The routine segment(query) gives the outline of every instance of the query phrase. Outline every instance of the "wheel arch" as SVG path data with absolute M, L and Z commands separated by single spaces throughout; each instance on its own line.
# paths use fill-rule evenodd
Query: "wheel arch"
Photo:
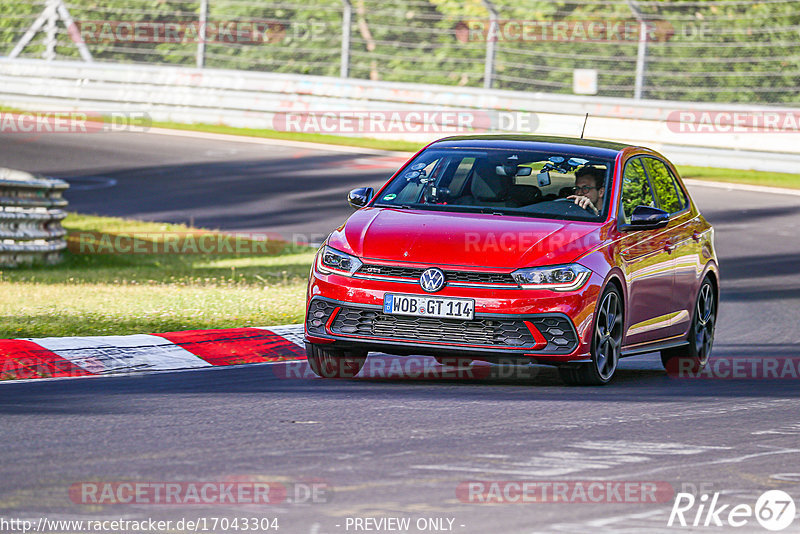
M 698 291 L 703 281 L 707 278 L 710 280 L 714 288 L 717 306 L 719 306 L 720 298 L 720 278 L 717 264 L 712 260 L 707 263 L 698 285 Z
M 622 298 L 622 314 L 623 322 L 622 343 L 625 344 L 628 327 L 628 297 L 627 284 L 625 283 L 624 274 L 617 268 L 613 268 L 607 275 L 602 288 L 599 294 L 595 309 L 600 305 L 600 301 L 608 286 L 613 285 L 619 292 Z M 596 312 L 594 321 L 596 321 Z

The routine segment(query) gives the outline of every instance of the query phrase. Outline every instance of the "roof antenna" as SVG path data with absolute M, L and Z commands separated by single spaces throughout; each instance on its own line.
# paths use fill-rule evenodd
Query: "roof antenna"
M 582 140 L 584 137 L 584 135 L 586 124 L 588 120 L 589 113 L 587 112 L 585 116 L 585 120 L 584 121 L 583 126 L 580 137 Z

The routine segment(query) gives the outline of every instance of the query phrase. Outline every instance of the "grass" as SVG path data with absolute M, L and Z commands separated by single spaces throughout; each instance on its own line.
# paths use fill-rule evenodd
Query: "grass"
M 58 265 L 22 267 L 0 270 L 0 338 L 88 335 L 107 335 L 286 324 L 302 322 L 306 279 L 315 251 L 273 243 L 266 254 L 90 254 L 66 251 L 64 262 Z M 141 232 L 156 245 L 165 232 L 193 235 L 196 230 L 182 225 L 141 222 L 114 218 L 70 214 L 63 224 L 74 238 L 76 232 L 105 232 L 112 235 Z M 204 231 L 203 235 L 220 235 Z

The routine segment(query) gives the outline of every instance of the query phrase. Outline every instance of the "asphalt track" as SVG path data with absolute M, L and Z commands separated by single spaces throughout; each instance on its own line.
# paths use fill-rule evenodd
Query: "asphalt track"
M 356 187 L 382 185 L 408 156 L 393 156 L 342 152 L 338 149 L 329 150 L 271 144 L 230 142 L 190 137 L 120 133 L 116 134 L 55 134 L 30 138 L 18 135 L 1 135 L 0 166 L 66 178 L 72 187 L 65 195 L 74 211 L 158 221 L 189 223 L 206 228 L 274 233 L 289 241 L 306 242 L 321 240 L 347 216 L 349 209 L 343 199 L 344 192 Z
M 653 481 L 667 483 L 676 491 L 721 492 L 720 504 L 753 504 L 765 489 L 783 489 L 800 504 L 800 404 L 797 379 L 773 380 L 669 379 L 653 354 L 624 360 L 614 385 L 602 388 L 563 387 L 552 368 L 469 379 L 360 378 L 333 382 L 308 378 L 297 364 L 262 365 L 130 376 L 1 384 L 0 391 L 0 516 L 34 519 L 180 518 L 254 516 L 279 517 L 281 532 L 314 533 L 356 532 L 348 518 L 451 518 L 453 532 L 685 532 L 691 529 L 666 526 L 673 500 L 657 503 L 537 503 L 492 505 L 464 502 L 456 490 L 463 481 Z M 72 189 L 72 208 L 100 213 L 187 221 L 206 226 L 300 234 L 324 233 L 348 214 L 343 195 L 351 186 L 379 184 L 392 170 L 377 156 L 151 135 L 118 134 L 114 136 L 53 136 L 23 143 L 4 137 L 0 164 L 69 178 L 77 187 L 115 178 L 115 187 Z M 797 271 L 800 260 L 800 197 L 695 187 L 692 195 L 714 226 L 724 282 L 714 359 L 796 358 L 799 344 L 800 286 Z M 220 481 L 233 477 L 290 484 L 316 478 L 331 486 L 326 502 L 257 506 L 75 505 L 66 494 L 70 484 L 83 481 Z M 767 532 L 753 518 L 736 532 Z M 698 531 L 727 532 L 732 528 L 712 527 Z M 797 519 L 785 532 L 800 532 Z M 691 522 L 698 507 L 685 514 Z

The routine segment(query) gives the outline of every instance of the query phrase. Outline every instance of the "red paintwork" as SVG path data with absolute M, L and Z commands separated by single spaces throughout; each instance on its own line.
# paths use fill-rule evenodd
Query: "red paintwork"
M 485 267 L 506 271 L 537 264 L 553 264 L 568 263 L 601 243 L 600 224 L 593 223 L 539 219 L 533 222 L 531 218 L 401 209 L 375 208 L 368 207 L 354 213 L 343 228 L 334 232 L 327 243 L 332 247 L 370 261 L 375 260 L 445 266 Z
M 458 267 L 464 270 L 508 272 L 524 267 L 579 263 L 593 270 L 589 280 L 581 289 L 571 292 L 444 287 L 436 296 L 475 298 L 475 313 L 527 314 L 561 312 L 572 320 L 580 340 L 579 346 L 569 355 L 538 355 L 532 350 L 529 355 L 544 363 L 558 363 L 589 358 L 595 307 L 603 290 L 608 283 L 616 282 L 623 292 L 625 333 L 633 325 L 659 316 L 678 313 L 685 320 L 643 333 L 633 333 L 623 339 L 624 350 L 638 350 L 687 335 L 699 286 L 709 271 L 718 284 L 718 272 L 711 225 L 699 213 L 685 188 L 691 207 L 672 217 L 668 226 L 658 230 L 619 231 L 617 222 L 622 170 L 626 161 L 637 154 L 660 158 L 679 176 L 674 167 L 659 153 L 640 147 L 627 147 L 619 152 L 615 164 L 611 208 L 604 222 L 579 222 L 490 215 L 369 207 L 356 211 L 345 224 L 332 233 L 327 243 L 338 250 L 357 256 L 370 263 L 416 267 Z M 426 294 L 417 284 L 359 279 L 319 273 L 315 269 L 309 282 L 307 304 L 315 295 L 346 302 L 381 305 L 386 292 Z M 306 340 L 312 343 L 331 343 L 330 339 L 309 336 L 306 331 Z M 665 248 L 667 244 L 686 244 L 669 253 Z M 645 276 L 639 274 L 652 271 L 657 273 Z
M 530 332 L 533 336 L 536 343 L 532 350 L 540 349 L 546 346 L 547 342 L 544 337 L 534 324 L 527 320 L 523 321 Z

